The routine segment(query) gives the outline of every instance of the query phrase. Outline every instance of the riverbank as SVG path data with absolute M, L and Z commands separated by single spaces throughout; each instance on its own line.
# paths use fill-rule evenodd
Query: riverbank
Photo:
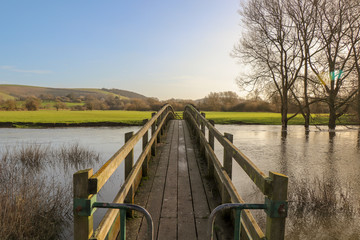
M 151 118 L 152 111 L 120 111 L 108 110 L 102 111 L 98 110 L 94 111 L 74 111 L 64 110 L 60 111 L 50 110 L 43 110 L 39 111 L 0 111 L 0 127 L 15 128 L 34 128 L 71 127 L 86 127 L 109 126 L 138 126 L 143 124 L 143 120 Z M 281 116 L 279 113 L 259 112 L 205 112 L 207 119 L 214 120 L 215 124 L 248 124 L 271 125 L 281 125 Z M 313 114 L 311 121 L 311 125 L 327 125 L 328 121 L 328 114 Z M 354 125 L 358 123 L 350 116 L 345 115 L 336 123 L 339 125 Z M 289 121 L 289 125 L 303 125 L 304 121 L 302 115 L 298 115 Z M 180 116 L 183 113 L 179 112 Z

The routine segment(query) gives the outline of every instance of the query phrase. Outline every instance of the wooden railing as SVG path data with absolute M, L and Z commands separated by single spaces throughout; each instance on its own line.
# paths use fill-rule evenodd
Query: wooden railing
M 121 203 L 125 202 L 130 203 L 134 203 L 134 195 L 140 183 L 142 177 L 147 175 L 148 163 L 151 156 L 156 154 L 156 144 L 160 141 L 161 137 L 164 133 L 164 129 L 168 120 L 174 118 L 175 114 L 171 106 L 167 104 L 160 109 L 155 115 L 155 112 L 150 120 L 144 120 L 144 125 L 134 136 L 132 132 L 125 134 L 125 144 L 93 175 L 93 169 L 88 169 L 76 172 L 73 176 L 74 204 L 74 239 L 78 240 L 89 239 L 98 240 L 109 239 L 115 239 L 119 233 L 120 229 L 120 219 L 119 210 L 112 209 L 107 211 L 96 230 L 93 229 L 93 216 L 95 209 L 92 207 L 94 202 L 96 202 L 96 195 L 119 166 L 125 159 L 125 181 L 120 190 L 113 201 L 113 203 Z M 142 152 L 134 166 L 134 156 L 133 152 L 134 147 L 142 138 Z M 151 131 L 151 137 L 148 141 L 148 132 Z
M 241 239 L 251 239 L 256 240 L 260 239 L 275 240 L 280 240 L 284 239 L 285 229 L 285 219 L 287 215 L 287 197 L 288 177 L 278 173 L 270 172 L 268 177 L 238 149 L 233 144 L 233 135 L 226 133 L 223 136 L 214 126 L 214 122 L 206 119 L 204 113 L 200 113 L 193 105 L 187 105 L 184 112 L 183 117 L 189 124 L 196 136 L 200 144 L 200 149 L 207 159 L 208 167 L 208 174 L 215 179 L 222 198 L 222 203 L 245 203 L 238 193 L 232 182 L 232 160 L 235 160 L 265 196 L 266 212 L 267 215 L 265 235 L 249 210 L 244 210 L 241 219 Z M 214 142 L 215 138 L 224 148 L 223 165 L 221 164 L 214 151 Z M 205 135 L 205 126 L 208 130 L 208 141 Z

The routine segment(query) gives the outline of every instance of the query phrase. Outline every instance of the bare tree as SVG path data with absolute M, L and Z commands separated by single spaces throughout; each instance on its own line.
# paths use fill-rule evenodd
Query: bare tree
M 246 29 L 238 44 L 233 49 L 232 56 L 239 59 L 244 63 L 252 67 L 252 73 L 238 78 L 237 82 L 239 86 L 244 86 L 246 87 L 250 85 L 256 88 L 266 87 L 275 91 L 280 96 L 282 123 L 283 130 L 286 130 L 288 121 L 296 115 L 288 116 L 288 99 L 295 82 L 298 78 L 304 62 L 304 57 L 301 53 L 301 48 L 296 27 L 286 11 L 287 0 L 249 0 L 240 13 L 243 22 Z
M 306 130 L 309 130 L 310 120 L 311 114 L 310 105 L 318 100 L 311 99 L 311 95 L 309 91 L 311 80 L 309 70 L 311 70 L 309 65 L 310 59 L 322 49 L 322 46 L 320 45 L 315 37 L 317 28 L 316 28 L 318 20 L 317 2 L 312 0 L 307 1 L 299 0 L 289 0 L 286 8 L 288 14 L 295 26 L 295 29 L 301 50 L 302 57 L 304 60 L 303 68 L 300 73 L 298 82 L 291 91 L 293 97 L 299 106 L 300 111 L 304 118 L 304 125 Z
M 358 10 L 358 2 L 350 0 L 316 0 L 319 21 L 317 23 L 317 34 L 318 44 L 324 47 L 310 59 L 310 64 L 311 68 L 318 78 L 322 86 L 320 89 L 326 98 L 324 98 L 329 108 L 329 129 L 335 129 L 336 125 L 336 120 L 347 111 L 350 101 L 357 92 L 354 88 L 354 76 L 353 72 L 355 65 L 352 58 L 354 50 L 354 44 L 358 39 L 351 40 L 351 35 L 354 24 L 358 21 L 354 17 L 354 12 Z

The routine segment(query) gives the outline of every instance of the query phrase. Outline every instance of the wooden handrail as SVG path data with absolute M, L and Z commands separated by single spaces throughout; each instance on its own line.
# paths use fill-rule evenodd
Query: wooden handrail
M 232 170 L 232 158 L 237 162 L 265 196 L 265 203 L 268 206 L 266 210 L 267 215 L 266 226 L 266 233 L 264 234 L 256 222 L 249 210 L 245 210 L 241 220 L 243 230 L 241 234 L 247 239 L 255 239 L 280 240 L 284 239 L 285 227 L 285 220 L 287 213 L 287 191 L 288 177 L 278 173 L 270 172 L 268 177 L 248 158 L 236 147 L 232 144 L 232 134 L 227 134 L 223 135 L 215 128 L 213 123 L 207 120 L 204 113 L 200 113 L 193 105 L 187 105 L 183 115 L 195 132 L 200 142 L 200 146 L 208 160 L 208 166 L 209 176 L 213 175 L 219 182 L 219 190 L 222 196 L 222 202 L 245 203 L 238 193 L 231 180 Z M 214 137 L 224 148 L 224 164 L 223 167 L 214 152 Z M 205 125 L 208 129 L 209 133 L 209 142 L 205 136 Z
M 168 115 L 172 114 L 172 112 L 168 112 L 162 120 L 154 134 L 139 157 L 136 163 L 132 169 L 129 175 L 125 180 L 124 184 L 123 184 L 115 198 L 114 197 L 113 203 L 122 203 L 132 186 L 143 164 L 143 163 L 147 156 L 151 151 L 151 147 L 164 124 L 165 124 Z M 94 237 L 91 239 L 105 239 L 117 216 L 119 210 L 111 209 L 107 211 L 107 212 L 100 223 L 98 227 L 94 233 Z
M 119 211 L 111 209 L 106 212 L 97 229 L 93 232 L 93 216 L 94 210 L 92 207 L 93 202 L 96 202 L 96 195 L 119 166 L 123 162 L 125 158 L 129 158 L 125 163 L 126 167 L 125 176 L 125 181 L 112 203 L 122 203 L 130 196 L 131 201 L 133 201 L 133 195 L 139 185 L 142 175 L 146 174 L 148 160 L 151 154 L 155 155 L 155 144 L 161 139 L 160 135 L 164 132 L 163 129 L 169 119 L 175 117 L 173 109 L 170 104 L 165 104 L 157 113 L 152 116 L 136 134 L 129 133 L 124 145 L 94 174 L 92 174 L 92 169 L 82 170 L 74 174 L 74 239 L 85 240 L 91 239 L 95 240 L 111 239 L 115 239 L 119 230 Z M 141 140 L 143 140 L 143 150 L 133 167 L 133 154 L 128 155 L 133 151 L 134 146 Z M 151 138 L 148 142 L 147 134 L 151 128 Z
M 149 130 L 154 122 L 164 113 L 166 109 L 171 108 L 172 113 L 173 111 L 172 106 L 168 105 L 163 106 L 161 110 L 146 123 L 137 133 L 132 136 L 130 140 L 123 145 L 100 169 L 89 179 L 89 192 L 93 194 L 98 193 L 103 186 L 107 181 L 122 162 L 128 154 L 135 146 L 140 139 L 142 139 L 143 135 Z
M 185 108 L 185 112 L 188 109 L 193 113 L 197 115 L 200 122 L 204 124 L 213 135 L 224 148 L 231 148 L 233 157 L 251 179 L 262 192 L 263 194 L 267 195 L 269 190 L 271 186 L 270 180 L 252 161 L 248 158 L 226 138 L 222 134 L 203 116 L 191 105 L 187 105 Z
M 195 129 L 200 137 L 201 142 L 205 147 L 209 157 L 210 158 L 217 176 L 218 176 L 221 182 L 230 196 L 232 203 L 245 203 L 245 201 L 241 198 L 232 182 L 227 173 L 223 169 L 223 167 L 217 157 L 214 151 L 209 144 L 203 144 L 207 142 L 205 135 L 199 133 L 202 131 L 198 128 Z M 252 233 L 252 238 L 255 240 L 265 239 L 265 236 L 263 232 L 260 228 L 253 216 L 249 210 L 244 210 L 243 215 L 243 219 L 248 231 Z M 192 115 L 188 115 L 192 124 L 196 124 L 196 121 Z

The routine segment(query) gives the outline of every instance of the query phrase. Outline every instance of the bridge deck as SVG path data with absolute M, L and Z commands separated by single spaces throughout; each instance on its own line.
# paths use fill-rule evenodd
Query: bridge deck
M 135 204 L 143 206 L 149 211 L 153 218 L 154 223 L 155 239 L 161 240 L 178 239 L 184 239 L 188 240 L 199 239 L 206 239 L 206 231 L 208 218 L 212 209 L 220 204 L 220 197 L 213 187 L 213 183 L 207 182 L 206 173 L 206 165 L 203 159 L 199 158 L 199 152 L 190 135 L 187 124 L 184 120 L 172 120 L 169 125 L 167 133 L 159 147 L 157 155 L 149 164 L 148 179 L 144 180 L 138 190 L 135 197 Z M 127 231 L 128 239 L 137 240 L 146 239 L 146 221 L 140 215 L 135 213 L 135 218 L 129 220 L 127 224 Z M 222 230 L 220 239 L 228 239 L 224 235 L 228 230 Z

